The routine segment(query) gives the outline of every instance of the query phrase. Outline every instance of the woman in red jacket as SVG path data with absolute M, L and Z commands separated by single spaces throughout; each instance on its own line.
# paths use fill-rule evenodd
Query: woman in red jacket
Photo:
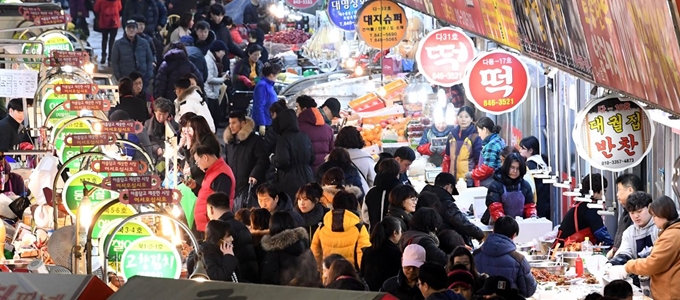
M 94 7 L 94 11 L 98 18 L 99 29 L 102 35 L 102 42 L 101 47 L 102 51 L 100 63 L 103 64 L 108 61 L 110 64 L 111 58 L 109 56 L 107 61 L 107 48 L 110 55 L 112 51 L 112 50 L 120 23 L 120 12 L 122 8 L 121 0 L 97 0 Z

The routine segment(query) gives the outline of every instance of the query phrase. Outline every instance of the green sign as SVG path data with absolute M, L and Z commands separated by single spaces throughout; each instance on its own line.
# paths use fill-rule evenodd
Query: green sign
M 77 121 L 70 124 L 65 128 L 53 139 L 57 155 L 57 156 L 62 164 L 78 154 L 90 151 L 97 146 L 86 146 L 82 147 L 82 152 L 81 151 L 81 147 L 76 147 L 66 146 L 64 140 L 68 135 L 75 134 L 88 134 L 92 133 L 91 127 L 89 122 L 81 120 L 82 121 Z M 72 162 L 67 166 L 71 174 L 74 174 L 80 170 L 82 159 L 77 160 Z M 55 133 L 61 128 L 63 128 L 65 124 L 72 120 L 69 118 L 67 119 L 63 119 L 57 122 Z
M 175 246 L 163 238 L 153 236 L 151 237 L 144 237 L 137 239 L 124 249 L 121 262 L 122 268 L 122 276 L 127 280 L 134 276 L 141 276 L 178 279 L 180 275 L 182 266 L 180 254 Z
M 91 236 L 93 238 L 100 238 L 103 234 L 102 230 L 111 226 L 115 226 L 123 219 L 133 215 L 137 213 L 133 207 L 121 203 L 117 203 L 104 211 L 97 221 L 93 229 Z M 98 211 L 106 202 L 102 202 L 92 211 L 94 212 Z M 114 225 L 110 225 L 111 223 L 115 223 Z M 110 228 L 112 231 L 113 227 Z
M 51 113 L 53 114 L 50 117 L 47 121 L 47 126 L 53 126 L 65 119 L 72 119 L 78 116 L 78 112 L 65 110 L 60 104 L 67 100 L 67 95 L 56 94 L 51 88 L 47 88 L 45 91 L 43 103 L 43 111 L 46 118 Z M 75 84 L 76 82 L 71 80 L 58 78 L 49 82 L 48 84 L 56 85 L 57 84 Z M 70 95 L 70 100 L 81 100 L 83 99 L 82 95 Z M 56 109 L 56 111 L 52 112 L 52 111 Z
M 52 50 L 57 50 L 74 51 L 74 46 L 71 42 L 68 37 L 60 33 L 56 32 L 52 32 L 41 36 L 39 38 L 44 44 L 44 48 L 41 44 L 29 43 L 22 45 L 22 54 L 35 55 L 39 54 L 43 54 L 46 58 L 49 57 Z M 30 69 L 39 70 L 40 65 L 36 64 L 27 64 Z M 28 62 L 32 59 L 24 59 L 24 61 Z M 29 40 L 33 40 L 36 38 L 32 38 Z
M 81 171 L 68 178 L 68 179 L 64 184 L 64 188 L 62 192 L 62 197 L 70 214 L 74 217 L 76 217 L 76 213 L 78 206 L 84 197 L 83 190 L 84 187 L 82 181 L 85 181 L 97 184 L 101 184 L 104 177 L 97 173 L 90 171 Z M 91 195 L 89 198 L 94 208 L 97 205 L 101 202 L 120 197 L 118 193 L 97 188 Z M 88 190 L 92 188 L 88 186 Z
M 100 256 L 103 261 L 104 257 L 101 255 L 104 250 L 105 242 L 110 239 L 112 240 L 109 249 L 106 249 L 107 257 L 109 261 L 109 265 L 116 269 L 115 264 L 120 261 L 123 253 L 126 248 L 127 248 L 136 240 L 142 237 L 153 236 L 152 230 L 145 224 L 137 221 L 128 221 L 117 233 L 112 235 L 113 229 L 125 219 L 121 218 L 112 220 L 104 230 L 99 234 L 101 234 L 99 242 L 100 244 Z M 104 237 L 104 232 L 108 233 Z

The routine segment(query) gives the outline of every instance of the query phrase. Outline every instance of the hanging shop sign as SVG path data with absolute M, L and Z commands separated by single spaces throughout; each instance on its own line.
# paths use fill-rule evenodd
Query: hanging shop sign
M 651 149 L 654 132 L 654 126 L 646 111 L 635 102 L 628 98 L 623 98 L 616 95 L 612 95 L 590 101 L 582 111 L 578 114 L 572 135 L 579 155 L 596 168 L 615 172 L 619 172 L 637 166 Z
M 383 50 L 397 46 L 402 40 L 406 34 L 407 26 L 408 21 L 404 9 L 397 3 L 390 0 L 373 0 L 365 3 L 359 11 L 357 19 L 357 31 L 362 40 L 370 47 Z
M 119 203 L 117 203 L 104 210 L 94 225 L 93 230 L 91 236 L 93 238 L 99 238 L 103 237 L 105 231 L 110 233 L 114 227 L 120 223 L 124 218 L 131 216 L 138 212 L 131 206 Z M 92 211 L 99 211 L 106 202 L 102 202 Z
M 104 264 L 104 259 L 108 260 L 110 265 L 114 267 L 121 261 L 122 255 L 125 249 L 129 247 L 137 239 L 154 235 L 152 230 L 145 224 L 141 222 L 133 220 L 126 223 L 123 226 L 119 231 L 113 234 L 113 229 L 123 221 L 127 216 L 121 216 L 121 217 L 111 220 L 97 238 L 99 238 L 99 248 L 101 263 Z M 111 245 L 104 256 L 104 250 L 106 239 L 111 239 Z M 115 204 L 119 206 L 123 204 Z M 127 211 L 131 211 L 129 208 Z
M 65 139 L 65 144 L 72 147 L 76 146 L 77 147 L 90 146 L 111 145 L 116 142 L 116 136 L 113 134 L 73 134 L 71 135 L 67 135 Z
M 490 39 L 491 39 L 515 49 L 520 50 L 520 41 L 511 0 L 480 0 L 480 4 L 484 23 L 485 31 Z
M 88 122 L 81 120 L 71 123 L 62 130 L 61 129 L 72 119 L 63 119 L 55 125 L 55 128 L 52 134 L 60 133 L 52 139 L 54 143 L 58 159 L 61 163 L 65 163 L 70 159 L 81 153 L 88 152 L 92 150 L 95 146 L 72 146 L 66 145 L 65 138 L 70 135 L 83 134 L 91 134 L 92 131 Z M 78 159 L 73 161 L 67 166 L 72 174 L 80 170 L 82 159 Z
M 181 272 L 181 256 L 176 247 L 163 238 L 152 236 L 135 239 L 124 251 L 121 259 L 122 269 L 122 275 L 126 281 L 133 276 L 141 276 L 178 279 Z
M 62 192 L 62 197 L 71 216 L 75 218 L 77 209 L 84 196 L 84 186 L 83 181 L 84 181 L 96 184 L 102 184 L 103 176 L 97 173 L 90 171 L 81 171 L 68 178 L 64 184 L 64 188 Z M 94 206 L 101 202 L 119 197 L 118 193 L 98 188 L 88 197 L 92 204 Z M 88 190 L 92 188 L 88 186 Z
M 463 81 L 466 94 L 468 99 L 474 103 L 477 108 L 485 112 L 493 114 L 500 114 L 512 111 L 515 109 L 526 99 L 530 85 L 530 79 L 527 66 L 515 54 L 500 50 L 479 54 L 469 66 L 466 72 L 466 80 Z
M 54 126 L 61 120 L 74 118 L 78 116 L 78 111 L 74 110 L 70 111 L 63 106 L 58 106 L 67 100 L 67 95 L 58 94 L 51 88 L 46 88 L 42 104 L 43 112 L 45 116 L 50 116 L 47 122 L 47 126 Z M 48 85 L 69 84 L 76 83 L 70 79 L 64 78 L 58 78 L 52 80 L 47 83 Z M 83 95 L 69 95 L 68 98 L 73 99 L 70 101 L 77 100 L 82 100 Z
M 32 43 L 23 44 L 22 49 L 22 54 L 33 55 L 37 55 L 41 54 L 45 56 L 45 57 L 49 57 L 52 50 L 74 51 L 74 46 L 67 36 L 61 33 L 57 32 L 48 32 L 50 33 L 43 34 L 38 37 L 43 43 L 43 45 Z M 35 64 L 26 64 L 31 68 L 35 70 L 39 70 L 39 65 Z M 32 59 L 24 59 L 25 62 L 30 62 Z M 31 38 L 32 40 L 36 38 Z
M 354 31 L 356 28 L 356 23 L 359 10 L 366 1 L 367 0 L 328 0 L 328 6 L 327 11 L 329 18 L 330 22 L 337 27 L 345 31 Z
M 121 203 L 133 205 L 165 204 L 178 204 L 181 199 L 182 194 L 178 190 L 172 189 L 141 189 L 137 190 L 127 190 L 121 191 L 119 198 Z
M 91 162 L 91 168 L 96 172 L 102 172 L 125 173 L 130 173 L 143 174 L 148 170 L 148 166 L 146 162 L 142 161 L 130 161 L 108 160 L 96 160 Z
M 305 9 L 312 7 L 317 4 L 318 0 L 286 0 L 286 3 L 290 6 L 294 8 L 302 10 Z
M 473 61 L 475 54 L 475 48 L 472 40 L 461 30 L 449 27 L 432 31 L 424 38 L 420 42 L 416 55 L 416 60 L 420 71 L 431 84 L 448 87 L 461 83 L 465 77 L 465 72 L 468 65 Z
M 122 190 L 145 189 L 149 189 L 158 188 L 161 182 L 159 175 L 146 175 L 144 176 L 119 176 L 109 177 L 105 178 L 104 183 L 108 185 L 111 189 L 119 191 Z
M 484 20 L 480 3 L 475 0 L 460 0 L 456 1 L 451 1 L 453 12 L 456 19 L 453 24 L 464 29 L 484 36 L 487 35 L 484 24 Z
M 67 111 L 79 111 L 83 110 L 96 111 L 108 111 L 111 107 L 111 102 L 108 100 L 79 100 L 75 101 L 71 100 L 65 101 L 62 100 L 63 104 L 63 109 Z
M 57 84 L 54 89 L 57 94 L 65 95 L 78 94 L 84 95 L 93 94 L 98 92 L 98 88 L 96 84 Z
M 95 122 L 92 126 L 95 132 L 102 133 L 125 133 L 138 134 L 144 130 L 144 126 L 141 122 L 137 121 L 103 121 L 101 122 Z

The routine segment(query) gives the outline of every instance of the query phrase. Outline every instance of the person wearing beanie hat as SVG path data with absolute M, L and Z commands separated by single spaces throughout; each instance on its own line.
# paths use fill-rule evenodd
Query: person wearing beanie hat
M 193 46 L 194 40 L 192 36 L 190 35 L 186 35 L 181 37 L 180 36 L 179 41 L 182 43 L 186 46 Z
M 465 300 L 465 298 L 459 294 L 447 289 L 447 278 L 444 266 L 431 262 L 427 262 L 420 267 L 419 272 L 418 286 L 422 294 L 426 300 Z
M 218 40 L 214 42 L 213 43 L 210 47 L 210 51 L 215 52 L 224 51 L 225 53 L 228 52 L 228 49 L 226 45 L 223 41 Z
M 180 43 L 184 44 L 189 59 L 197 68 L 201 74 L 204 79 L 208 78 L 207 63 L 203 52 L 198 47 L 194 46 L 194 38 L 190 35 L 186 35 L 179 38 Z
M 420 300 L 425 299 L 417 285 L 418 281 L 418 270 L 426 262 L 426 252 L 424 248 L 417 244 L 412 244 L 405 247 L 402 256 L 402 268 L 397 275 L 385 281 L 385 282 L 379 291 L 389 293 L 399 299 Z
M 474 276 L 468 271 L 464 269 L 457 269 L 448 273 L 448 288 L 456 293 L 461 295 L 467 300 L 471 300 L 473 296 L 473 291 L 475 283 Z M 460 265 L 461 266 L 464 268 L 464 266 Z

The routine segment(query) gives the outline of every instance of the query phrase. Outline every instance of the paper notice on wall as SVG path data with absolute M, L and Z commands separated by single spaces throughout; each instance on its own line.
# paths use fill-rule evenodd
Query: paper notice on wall
M 22 70 L 0 69 L 0 97 L 17 98 L 33 98 L 37 89 L 38 81 L 38 72 L 31 70 Z

